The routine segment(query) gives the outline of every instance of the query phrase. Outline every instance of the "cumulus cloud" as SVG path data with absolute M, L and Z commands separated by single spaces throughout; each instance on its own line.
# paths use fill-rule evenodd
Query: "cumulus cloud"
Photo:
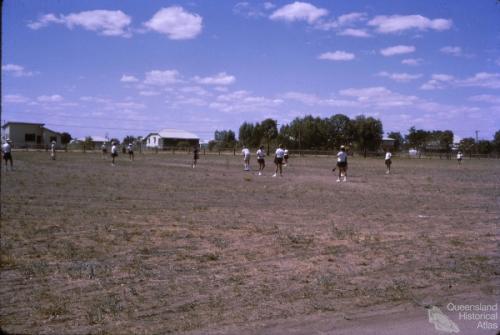
M 157 70 L 153 70 L 146 73 L 145 76 L 144 84 L 151 85 L 163 86 L 173 84 L 180 82 L 179 76 L 179 72 L 176 70 L 163 70 L 165 71 Z
M 371 35 L 364 30 L 363 29 L 359 29 L 347 28 L 337 33 L 337 35 L 343 36 L 347 36 L 364 38 L 371 37 Z
M 42 95 L 37 97 L 37 99 L 39 102 L 52 103 L 58 102 L 62 102 L 64 99 L 61 95 L 55 94 L 53 95 Z
M 420 78 L 423 75 L 419 74 L 397 73 L 390 73 L 383 71 L 376 74 L 379 76 L 386 77 L 395 81 L 400 82 L 406 82 Z
M 462 50 L 460 47 L 456 46 L 446 46 L 442 48 L 441 47 L 440 52 L 454 56 L 461 56 L 462 54 Z
M 327 98 L 322 98 L 314 94 L 299 92 L 286 92 L 282 97 L 286 100 L 297 101 L 309 106 L 317 106 L 340 107 L 355 107 L 357 104 L 357 102 L 343 99 Z
M 22 66 L 14 64 L 5 64 L 7 65 L 2 65 L 2 71 L 6 73 L 10 74 L 15 77 L 26 77 L 33 76 L 33 72 L 29 71 L 28 71 Z
M 170 39 L 175 40 L 193 39 L 202 32 L 202 22 L 203 20 L 201 16 L 197 14 L 185 11 L 182 7 L 176 6 L 165 8 L 163 8 L 156 12 L 150 20 L 143 24 L 149 29 L 165 35 Z
M 291 4 L 286 5 L 278 9 L 271 14 L 270 19 L 273 20 L 281 20 L 290 22 L 299 21 L 307 21 L 310 25 L 322 17 L 328 14 L 328 11 L 325 9 L 319 8 L 309 3 L 305 2 L 300 2 L 298 1 Z
M 468 99 L 469 101 L 478 102 L 482 102 L 491 104 L 500 105 L 500 96 L 491 95 L 485 94 L 480 94 L 482 95 L 477 95 L 469 97 Z
M 336 51 L 332 52 L 327 52 L 322 54 L 318 56 L 318 59 L 324 60 L 341 61 L 347 61 L 352 60 L 356 57 L 355 56 L 354 54 L 343 51 Z
M 8 103 L 26 103 L 30 100 L 28 98 L 22 95 L 14 94 L 8 94 L 3 96 L 3 102 Z
M 253 18 L 264 17 L 268 15 L 268 11 L 276 7 L 275 5 L 269 2 L 261 3 L 243 1 L 245 2 L 238 2 L 233 8 L 233 13 L 247 17 Z
M 474 87 L 478 87 L 494 89 L 500 89 L 500 73 L 492 73 L 480 72 L 471 77 L 461 80 L 457 83 L 459 86 Z
M 395 55 L 411 53 L 415 51 L 417 49 L 413 46 L 402 45 L 398 45 L 396 46 L 390 47 L 383 49 L 380 50 L 380 52 L 383 56 L 387 56 L 386 57 Z
M 419 58 L 410 58 L 406 59 L 403 59 L 401 62 L 402 64 L 407 65 L 413 66 L 417 66 L 421 64 L 423 60 Z
M 370 87 L 358 89 L 351 88 L 338 91 L 340 95 L 354 98 L 361 104 L 365 106 L 380 107 L 378 108 L 389 107 L 393 107 L 408 106 L 413 104 L 419 100 L 416 96 L 409 96 L 396 93 L 384 87 Z
M 387 16 L 381 15 L 383 16 L 377 16 L 368 22 L 368 26 L 373 26 L 378 33 L 396 33 L 411 29 L 421 30 L 422 31 L 432 29 L 432 30 L 441 31 L 450 29 L 452 25 L 452 20 L 439 18 L 437 19 L 430 19 L 420 15 L 397 15 Z
M 453 76 L 445 74 L 434 74 L 431 76 L 431 80 L 428 81 L 421 86 L 420 89 L 425 90 L 432 90 L 443 89 L 447 87 L 456 80 Z
M 270 111 L 283 103 L 283 99 L 272 99 L 260 96 L 254 96 L 250 92 L 243 90 L 237 91 L 219 95 L 215 100 L 209 104 L 209 107 L 213 109 L 228 113 L 234 112 L 235 113 L 262 111 Z
M 137 78 L 131 75 L 124 75 L 126 74 L 122 75 L 121 79 L 119 80 L 122 82 L 130 83 L 135 82 L 139 81 L 138 80 Z
M 130 37 L 131 35 L 129 28 L 128 28 L 131 23 L 131 18 L 120 10 L 115 11 L 105 10 L 93 10 L 91 11 L 85 11 L 77 13 L 71 13 L 67 15 L 61 15 L 58 17 L 54 14 L 47 14 L 43 15 L 36 21 L 28 23 L 28 27 L 35 30 L 45 27 L 53 23 L 66 25 L 69 29 L 73 29 L 75 27 L 80 27 L 86 30 L 98 32 L 100 34 L 106 36 L 115 36 Z
M 199 76 L 194 77 L 194 81 L 200 84 L 209 85 L 214 85 L 218 86 L 223 85 L 229 85 L 234 83 L 236 79 L 234 76 L 226 74 L 225 72 L 221 72 L 213 76 L 205 77 L 197 77 Z

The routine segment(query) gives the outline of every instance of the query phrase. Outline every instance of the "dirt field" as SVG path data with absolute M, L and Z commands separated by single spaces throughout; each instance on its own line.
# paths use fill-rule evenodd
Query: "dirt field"
M 336 183 L 331 170 L 333 158 L 292 158 L 282 178 L 272 178 L 272 160 L 268 159 L 265 176 L 259 177 L 253 172 L 244 172 L 241 157 L 202 156 L 197 169 L 190 168 L 190 156 L 183 154 L 138 155 L 133 163 L 122 154 L 114 168 L 98 154 L 60 153 L 57 161 L 50 161 L 48 153 L 14 152 L 15 172 L 1 172 L 1 244 L 0 313 L 2 330 L 11 333 L 34 334 L 155 334 L 178 333 L 201 334 L 229 334 L 246 333 L 293 334 L 333 333 L 335 327 L 347 334 L 369 317 L 378 317 L 377 334 L 389 333 L 390 325 L 402 319 L 391 319 L 390 315 L 417 315 L 431 335 L 434 328 L 428 323 L 424 305 L 438 305 L 442 311 L 451 300 L 455 303 L 498 301 L 499 269 L 497 225 L 500 221 L 500 160 L 466 160 L 460 168 L 455 161 L 393 159 L 393 174 L 386 176 L 383 159 L 351 158 L 348 183 Z

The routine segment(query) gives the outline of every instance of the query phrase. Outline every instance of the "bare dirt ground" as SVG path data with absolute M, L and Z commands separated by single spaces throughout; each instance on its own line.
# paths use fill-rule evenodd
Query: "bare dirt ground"
M 446 311 L 446 304 L 483 303 L 499 301 L 498 224 L 500 220 L 500 160 L 466 160 L 460 168 L 455 161 L 394 159 L 393 174 L 386 176 L 383 159 L 351 158 L 348 183 L 336 183 L 332 172 L 333 158 L 292 158 L 283 178 L 272 178 L 272 159 L 268 159 L 265 176 L 243 171 L 242 159 L 237 156 L 202 156 L 196 170 L 190 167 L 190 154 L 138 155 L 133 163 L 122 154 L 114 168 L 98 154 L 60 153 L 57 161 L 50 161 L 47 153 L 14 152 L 15 172 L 1 172 L 1 230 L 0 318 L 3 332 L 26 334 L 339 334 L 411 334 L 405 327 L 419 333 L 435 334 L 424 305 L 435 305 L 455 320 L 458 315 Z M 458 323 L 464 329 L 477 329 L 475 322 Z M 497 333 L 490 330 L 479 334 Z

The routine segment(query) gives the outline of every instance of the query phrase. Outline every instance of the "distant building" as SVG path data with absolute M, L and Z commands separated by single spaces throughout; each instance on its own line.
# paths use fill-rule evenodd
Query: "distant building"
M 2 126 L 2 141 L 10 139 L 14 148 L 28 148 L 33 147 L 42 148 L 50 146 L 52 141 L 56 141 L 56 148 L 60 148 L 62 146 L 61 139 L 61 133 L 46 128 L 43 123 L 13 122 L 8 122 Z
M 146 136 L 143 141 L 147 148 L 157 148 L 161 150 L 166 149 L 173 147 L 180 146 L 190 146 L 199 145 L 200 140 L 198 136 L 192 133 L 183 130 L 173 129 L 164 129 L 156 133 L 151 133 Z
M 105 138 L 100 136 L 90 136 L 92 139 L 91 143 L 92 141 L 93 148 L 86 148 L 89 149 L 100 149 L 102 145 L 103 144 L 108 142 L 109 141 Z M 76 142 L 80 144 L 81 143 L 85 142 L 86 138 L 87 137 L 76 138 Z

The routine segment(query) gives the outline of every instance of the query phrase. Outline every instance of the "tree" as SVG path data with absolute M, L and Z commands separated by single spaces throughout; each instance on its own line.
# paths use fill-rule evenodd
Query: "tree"
M 500 154 L 500 130 L 495 133 L 494 138 L 492 142 L 493 146 L 495 151 Z
M 69 133 L 65 132 L 64 132 L 62 133 L 61 134 L 61 143 L 64 145 L 68 144 L 72 139 L 72 137 Z
M 459 150 L 466 153 L 470 153 L 468 154 L 475 152 L 475 145 L 476 147 L 475 139 L 470 137 L 468 138 L 463 138 L 459 143 Z
M 88 149 L 93 150 L 94 148 L 94 144 L 93 140 L 91 136 L 86 136 L 83 144 L 85 149 Z
M 405 136 L 406 140 L 406 141 L 411 148 L 420 149 L 424 148 L 425 144 L 428 139 L 429 133 L 426 131 L 422 130 L 418 130 L 413 126 L 409 129 L 409 133 Z
M 357 116 L 353 122 L 355 135 L 354 139 L 357 144 L 359 149 L 363 151 L 366 157 L 367 150 L 378 150 L 382 142 L 383 129 L 381 121 L 370 117 L 366 117 L 363 115 L 359 115 L 361 116 Z
M 345 115 L 341 114 L 337 114 L 332 116 L 328 119 L 326 121 L 328 125 L 329 131 L 328 147 L 338 148 L 340 145 L 347 144 L 351 142 L 353 138 L 353 124 L 350 118 Z
M 270 141 L 276 139 L 278 134 L 277 123 L 275 120 L 268 118 L 261 122 L 260 126 L 259 124 L 260 131 L 265 139 L 267 144 L 267 152 L 269 156 L 270 146 Z
M 251 144 L 253 133 L 254 135 L 254 125 L 251 123 L 243 122 L 239 129 L 239 133 L 238 138 L 240 143 L 244 145 L 248 146 Z
M 137 140 L 137 138 L 131 135 L 128 135 L 124 137 L 123 142 L 124 145 L 128 145 L 130 143 L 134 144 Z
M 477 152 L 480 154 L 489 154 L 493 152 L 494 148 L 494 147 L 493 143 L 487 140 L 481 140 L 476 144 L 477 150 Z
M 399 151 L 404 143 L 404 139 L 400 132 L 389 132 L 388 135 L 388 137 L 393 139 L 395 140 L 394 145 L 394 151 Z

